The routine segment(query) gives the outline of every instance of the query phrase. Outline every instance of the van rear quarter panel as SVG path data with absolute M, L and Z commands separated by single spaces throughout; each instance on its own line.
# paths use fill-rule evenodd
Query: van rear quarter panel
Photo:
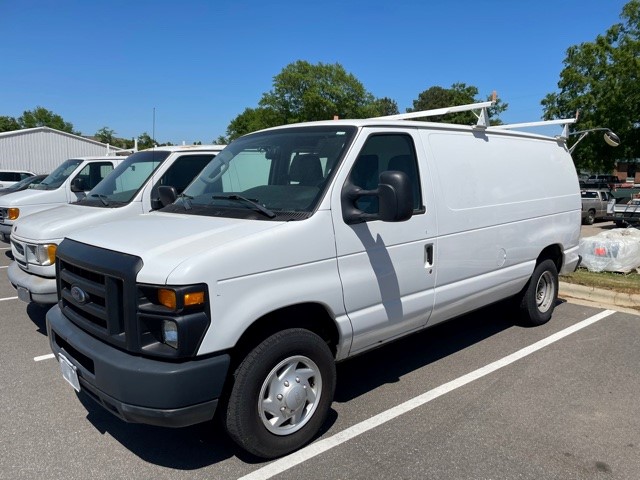
M 558 244 L 563 251 L 578 246 L 581 204 L 576 170 L 565 146 L 555 141 L 503 133 L 456 131 L 443 132 L 421 131 L 427 159 L 433 167 L 439 238 L 436 259 L 437 271 L 436 306 L 429 324 L 436 323 L 517 293 L 525 284 L 533 271 L 537 257 L 546 246 Z

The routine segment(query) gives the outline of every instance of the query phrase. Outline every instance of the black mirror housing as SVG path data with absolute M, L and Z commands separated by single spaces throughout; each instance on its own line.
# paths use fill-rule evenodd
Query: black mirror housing
M 411 183 L 409 178 L 404 172 L 396 171 L 386 171 L 381 173 L 378 189 L 379 205 L 379 219 L 386 222 L 399 222 L 408 220 L 412 216 L 413 210 L 413 193 Z
M 410 179 L 406 173 L 398 171 L 385 171 L 380 174 L 378 188 L 374 190 L 365 190 L 349 182 L 344 187 L 342 191 L 342 212 L 345 223 L 352 224 L 375 220 L 381 220 L 387 222 L 399 222 L 408 220 L 413 214 L 413 193 Z M 356 200 L 363 196 L 377 196 L 379 200 L 379 207 L 377 215 L 363 212 L 356 207 Z
M 159 200 L 163 207 L 172 204 L 177 198 L 177 192 L 175 188 L 176 187 L 164 185 L 158 187 Z
M 74 178 L 71 183 L 70 188 L 72 192 L 77 193 L 84 193 L 84 183 L 82 179 L 83 178 Z

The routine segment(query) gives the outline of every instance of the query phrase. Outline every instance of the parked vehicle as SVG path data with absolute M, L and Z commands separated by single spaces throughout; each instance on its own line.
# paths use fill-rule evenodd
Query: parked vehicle
M 540 325 L 550 320 L 558 295 L 558 272 L 573 272 L 579 263 L 580 195 L 575 167 L 565 143 L 556 138 L 508 130 L 516 126 L 487 127 L 487 103 L 362 120 L 336 120 L 284 126 L 253 133 L 237 139 L 215 157 L 175 202 L 155 212 L 70 233 L 57 248 L 59 303 L 47 312 L 48 337 L 65 379 L 125 421 L 176 427 L 211 420 L 216 411 L 230 436 L 245 450 L 265 459 L 284 455 L 308 443 L 322 427 L 333 399 L 336 382 L 335 363 L 388 342 L 501 300 L 513 298 L 525 324 Z M 477 126 L 406 121 L 413 116 L 421 117 L 474 108 L 481 109 Z M 516 160 L 519 174 L 514 181 L 504 182 L 502 172 L 512 169 Z M 160 196 L 173 197 L 169 189 L 161 187 Z
M 615 188 L 620 186 L 624 183 L 616 175 L 598 174 L 589 176 L 586 182 L 587 185 L 590 185 L 595 188 L 595 185 L 601 186 L 605 186 L 609 188 Z
M 582 223 L 588 225 L 592 225 L 595 220 L 604 218 L 607 214 L 607 206 L 610 199 L 613 198 L 608 189 L 586 189 L 581 190 L 582 206 Z
M 115 220 L 133 217 L 139 214 L 159 209 L 163 206 L 158 192 L 159 186 L 172 186 L 179 195 L 199 172 L 223 149 L 223 145 L 199 146 L 182 146 L 162 147 L 134 153 L 119 165 L 80 201 L 33 214 L 16 222 L 11 233 L 11 244 L 14 261 L 9 265 L 8 276 L 11 283 L 17 290 L 19 298 L 24 301 L 45 304 L 52 304 L 58 302 L 55 273 L 55 254 L 57 247 L 66 235 L 76 230 L 83 230 Z
M 604 216 L 606 220 L 614 221 L 617 227 L 622 228 L 629 226 L 640 226 L 640 197 L 628 198 L 621 197 L 616 199 L 611 199 L 608 204 L 607 216 Z
M 24 190 L 40 183 L 48 175 L 34 175 L 25 178 L 5 188 L 0 188 L 0 196 Z
M 34 188 L 8 194 L 0 198 L 0 233 L 2 240 L 7 241 L 14 223 L 19 219 L 40 211 L 50 209 L 62 204 L 72 203 L 82 198 L 122 161 L 126 157 L 107 156 L 103 157 L 82 157 L 66 160 Z
M 0 170 L 0 188 L 5 188 L 10 186 L 28 177 L 35 175 L 33 172 L 24 170 Z

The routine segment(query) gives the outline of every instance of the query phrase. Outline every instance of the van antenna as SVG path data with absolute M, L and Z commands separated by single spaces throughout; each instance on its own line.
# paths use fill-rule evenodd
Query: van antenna
M 155 107 L 153 107 L 153 111 L 152 128 L 152 140 L 154 148 L 156 146 L 155 135 Z

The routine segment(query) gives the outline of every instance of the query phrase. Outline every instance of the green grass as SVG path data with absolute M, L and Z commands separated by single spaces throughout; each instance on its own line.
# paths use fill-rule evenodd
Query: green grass
M 597 288 L 612 290 L 624 293 L 633 294 L 640 294 L 640 274 L 636 273 L 631 273 L 625 274 L 610 272 L 589 272 L 588 270 L 580 268 L 575 272 L 568 275 L 564 275 L 560 277 L 560 281 L 570 283 Z

